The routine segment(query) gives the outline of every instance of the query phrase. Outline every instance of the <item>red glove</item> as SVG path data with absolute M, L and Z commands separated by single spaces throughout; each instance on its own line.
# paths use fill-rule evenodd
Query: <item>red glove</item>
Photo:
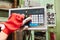
M 17 13 L 12 13 L 12 14 L 9 18 L 7 22 L 3 23 L 5 25 L 5 29 L 3 30 L 2 31 L 7 34 L 9 35 L 12 31 L 13 32 L 21 27 L 23 22 L 24 16 L 25 15 L 15 14 Z

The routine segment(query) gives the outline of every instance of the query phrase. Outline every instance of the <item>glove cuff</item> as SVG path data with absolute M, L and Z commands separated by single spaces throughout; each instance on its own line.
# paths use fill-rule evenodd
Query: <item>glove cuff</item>
M 2 30 L 5 34 L 9 35 L 11 32 L 8 28 L 4 28 L 6 29 Z

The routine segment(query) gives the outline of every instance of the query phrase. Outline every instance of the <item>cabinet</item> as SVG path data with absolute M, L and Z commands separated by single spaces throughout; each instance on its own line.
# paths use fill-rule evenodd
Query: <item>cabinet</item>
M 28 28 L 28 31 L 33 31 L 33 30 L 36 30 L 36 31 L 41 31 L 41 33 L 43 33 L 42 31 L 44 31 L 45 32 L 45 38 L 47 38 L 45 39 L 46 40 L 49 38 L 47 37 L 47 17 L 46 17 L 46 8 L 44 7 L 15 8 L 15 9 L 11 9 L 9 10 L 9 13 L 11 15 L 11 13 L 21 13 L 21 14 L 23 13 L 24 14 L 28 17 L 30 15 L 32 16 L 32 19 L 33 20 L 32 23 L 30 24 L 31 27 Z M 31 32 L 28 32 L 29 33 L 29 35 L 26 35 L 27 34 L 27 32 L 24 33 L 25 37 L 23 39 L 25 39 L 26 40 L 25 37 L 30 36 L 28 39 L 29 39 L 30 37 L 32 38 L 31 36 L 30 33 L 32 34 Z M 37 39 L 33 37 L 34 40 Z M 19 38 L 16 36 L 16 38 Z M 42 18 L 41 20 L 40 18 Z M 34 34 L 32 36 L 34 36 Z M 44 34 L 41 34 L 44 35 Z M 27 12 L 26 12 L 27 11 Z M 40 33 L 40 32 L 39 32 Z M 21 35 L 20 35 L 21 36 Z M 23 35 L 22 35 L 23 36 Z M 17 39 L 16 39 L 17 40 Z M 32 39 L 31 40 L 32 40 Z

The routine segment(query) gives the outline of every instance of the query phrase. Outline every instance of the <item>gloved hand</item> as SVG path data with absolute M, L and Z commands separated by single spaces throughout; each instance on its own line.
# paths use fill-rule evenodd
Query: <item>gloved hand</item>
M 1 23 L 5 25 L 4 31 L 3 29 L 2 31 L 8 35 L 21 27 L 23 23 L 24 15 L 16 14 L 17 13 L 12 13 L 12 15 L 7 19 L 9 20 L 3 23 Z

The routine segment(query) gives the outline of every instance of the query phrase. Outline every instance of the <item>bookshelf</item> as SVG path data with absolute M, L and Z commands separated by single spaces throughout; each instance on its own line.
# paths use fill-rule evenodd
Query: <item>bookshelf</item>
M 0 0 L 0 22 L 4 22 L 7 21 L 8 17 L 9 9 L 13 8 L 17 8 L 19 3 L 18 4 L 19 0 Z M 7 39 L 8 40 L 16 40 L 15 37 L 15 32 L 11 34 L 10 34 Z

